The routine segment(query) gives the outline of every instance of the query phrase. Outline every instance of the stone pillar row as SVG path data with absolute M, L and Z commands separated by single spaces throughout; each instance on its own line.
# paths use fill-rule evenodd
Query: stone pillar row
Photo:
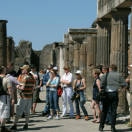
M 132 9 L 127 8 L 125 9 L 121 8 L 123 9 L 117 9 L 114 11 L 112 11 L 108 18 L 104 18 L 98 19 L 97 24 L 98 24 L 97 39 L 97 48 L 96 65 L 104 65 L 109 66 L 110 64 L 114 64 L 117 65 L 118 69 L 118 71 L 125 77 L 127 76 L 128 58 L 128 16 L 131 10 Z M 124 90 L 120 90 L 119 93 L 119 98 L 118 113 L 122 113 L 126 114 L 128 111 L 128 107 L 126 99 L 126 91 Z

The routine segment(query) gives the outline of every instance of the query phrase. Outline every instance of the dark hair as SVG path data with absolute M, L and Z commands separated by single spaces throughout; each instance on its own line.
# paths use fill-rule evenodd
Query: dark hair
M 0 66 L 0 74 L 3 74 L 5 69 L 7 68 L 3 66 Z
M 117 65 L 113 64 L 111 65 L 110 65 L 109 69 L 110 67 L 113 71 L 117 71 Z
M 95 69 L 98 69 L 102 72 L 103 65 L 99 65 L 95 67 L 97 68 Z
M 107 66 L 103 66 L 103 68 L 101 68 L 108 72 L 109 71 L 109 67 Z

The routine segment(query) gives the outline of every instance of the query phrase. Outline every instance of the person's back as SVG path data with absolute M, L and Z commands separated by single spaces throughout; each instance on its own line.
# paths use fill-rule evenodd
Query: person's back
M 114 71 L 110 71 L 108 74 L 107 80 L 107 84 L 106 91 L 109 92 L 113 92 L 117 91 L 120 87 L 126 86 L 125 80 L 123 78 L 119 72 Z M 102 78 L 102 82 L 104 82 L 105 81 L 106 73 Z

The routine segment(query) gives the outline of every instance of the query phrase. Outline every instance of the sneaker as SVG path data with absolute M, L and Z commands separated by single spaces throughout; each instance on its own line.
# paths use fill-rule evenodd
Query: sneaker
M 11 130 L 17 130 L 17 126 L 15 125 L 14 124 L 11 128 Z
M 28 124 L 26 124 L 23 126 L 23 130 L 27 130 L 28 128 Z
M 63 114 L 59 117 L 64 118 L 66 116 Z
M 54 119 L 52 118 L 54 117 L 50 115 L 48 118 L 48 120 Z
M 55 116 L 57 117 L 54 119 L 59 120 L 60 119 L 59 116 Z
M 76 120 L 80 119 L 80 115 L 77 115 L 76 118 Z
M 88 116 L 85 116 L 84 120 L 85 118 L 85 120 L 89 120 Z

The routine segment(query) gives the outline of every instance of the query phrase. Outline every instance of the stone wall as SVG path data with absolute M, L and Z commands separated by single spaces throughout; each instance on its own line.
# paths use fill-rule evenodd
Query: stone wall
M 15 47 L 15 69 L 18 70 L 20 66 L 22 66 L 25 62 L 29 62 L 27 63 L 31 64 L 31 60 L 32 48 L 32 43 L 28 41 L 23 40 L 19 42 L 18 46 Z

